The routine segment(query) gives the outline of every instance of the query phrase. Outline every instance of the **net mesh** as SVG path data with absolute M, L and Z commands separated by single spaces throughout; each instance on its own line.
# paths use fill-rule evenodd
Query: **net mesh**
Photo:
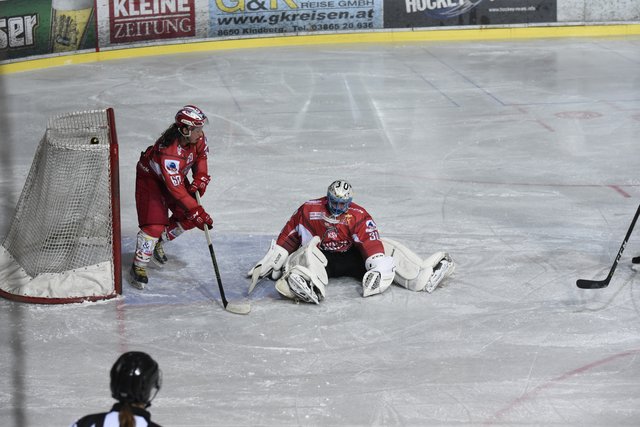
M 40 142 L 32 165 L 16 207 L 16 211 L 3 245 L 10 254 L 31 277 L 43 273 L 59 273 L 111 260 L 113 236 L 110 183 L 110 155 L 108 119 L 105 111 L 88 111 L 67 114 L 50 119 L 45 134 Z

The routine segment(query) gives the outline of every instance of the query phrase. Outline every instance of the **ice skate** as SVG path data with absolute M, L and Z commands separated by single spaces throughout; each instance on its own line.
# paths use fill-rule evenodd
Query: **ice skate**
M 433 270 L 433 273 L 430 278 L 424 290 L 429 293 L 433 292 L 444 279 L 452 274 L 455 268 L 455 264 L 449 255 L 445 253 L 444 257 L 440 260 Z
M 152 258 L 155 264 L 161 267 L 165 265 L 167 263 L 168 259 L 163 248 L 163 242 L 162 240 L 158 240 L 158 241 L 155 245 L 153 252 L 153 258 Z
M 318 296 L 314 290 L 312 289 L 312 285 L 302 276 L 295 273 L 291 273 L 287 279 L 287 282 L 291 291 L 295 294 L 297 298 L 305 302 L 319 304 L 320 301 Z
M 130 271 L 130 284 L 134 287 L 140 290 L 143 290 L 148 282 L 148 278 L 146 268 L 132 264 L 132 267 Z

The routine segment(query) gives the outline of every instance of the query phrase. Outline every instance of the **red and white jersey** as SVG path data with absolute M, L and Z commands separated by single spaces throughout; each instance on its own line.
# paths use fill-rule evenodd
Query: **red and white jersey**
M 137 167 L 148 173 L 153 174 L 164 182 L 171 197 L 178 201 L 186 210 L 191 210 L 197 206 L 196 200 L 188 191 L 185 184 L 187 173 L 191 170 L 194 177 L 197 173 L 208 174 L 207 156 L 209 151 L 206 136 L 202 136 L 193 144 L 181 146 L 179 137 L 175 139 L 169 144 L 163 147 L 161 138 L 152 146 L 148 147 L 141 157 Z
M 334 252 L 345 252 L 355 245 L 361 252 L 364 259 L 378 253 L 384 253 L 384 248 L 379 235 L 377 227 L 369 213 L 362 207 L 355 203 L 351 203 L 347 212 L 336 217 L 331 216 L 327 208 L 327 196 L 321 198 L 308 201 L 298 208 L 285 225 L 277 239 L 277 244 L 283 247 L 290 253 L 309 242 L 314 236 L 320 237 L 321 241 L 318 247 L 323 251 Z

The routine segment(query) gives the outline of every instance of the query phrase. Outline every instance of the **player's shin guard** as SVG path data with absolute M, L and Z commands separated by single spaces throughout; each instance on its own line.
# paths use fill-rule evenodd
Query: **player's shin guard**
M 158 238 L 151 237 L 142 231 L 140 231 L 137 236 L 137 242 L 135 254 L 130 276 L 130 281 L 133 286 L 139 289 L 143 289 L 148 281 L 148 277 L 146 272 L 146 268 L 153 254 L 153 249 L 158 241 Z

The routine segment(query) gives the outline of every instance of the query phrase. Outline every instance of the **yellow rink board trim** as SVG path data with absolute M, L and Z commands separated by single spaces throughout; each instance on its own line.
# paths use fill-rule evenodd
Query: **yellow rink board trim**
M 328 44 L 367 43 L 390 43 L 428 41 L 475 41 L 497 39 L 516 39 L 580 37 L 623 36 L 640 35 L 640 24 L 613 24 L 611 25 L 581 25 L 460 29 L 451 30 L 443 29 L 403 30 L 360 33 L 328 33 L 308 35 L 292 35 L 245 39 L 210 40 L 206 41 L 187 42 L 180 44 L 159 45 L 144 47 L 135 47 L 59 56 L 9 63 L 0 66 L 0 75 L 45 68 L 110 60 L 174 54 L 237 49 Z

